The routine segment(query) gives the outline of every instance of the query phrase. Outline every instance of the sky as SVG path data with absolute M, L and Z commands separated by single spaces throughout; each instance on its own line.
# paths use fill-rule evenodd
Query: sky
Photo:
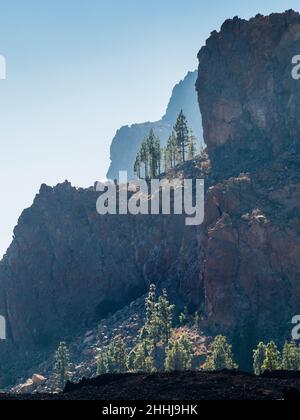
M 292 8 L 299 11 L 300 7 L 299 0 L 209 0 L 53 0 L 49 1 L 33 0 L 0 0 L 0 55 L 5 56 L 7 64 L 7 79 L 0 81 L 0 189 L 1 193 L 0 222 L 0 259 L 11 242 L 13 229 L 22 211 L 31 205 L 42 183 L 54 185 L 67 179 L 75 186 L 91 186 L 97 180 L 104 180 L 109 164 L 109 150 L 111 141 L 117 129 L 123 125 L 158 119 L 164 114 L 173 86 L 189 71 L 197 68 L 197 52 L 214 29 L 218 30 L 225 19 L 237 16 L 249 18 L 259 13 L 267 14 Z

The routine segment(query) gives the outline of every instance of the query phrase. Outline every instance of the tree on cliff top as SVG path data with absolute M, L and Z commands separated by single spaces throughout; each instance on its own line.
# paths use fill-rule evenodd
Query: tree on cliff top
M 190 160 L 194 158 L 196 156 L 197 152 L 197 139 L 192 130 L 191 129 L 189 133 L 188 144 L 188 159 Z
M 189 142 L 189 132 L 187 120 L 182 110 L 181 111 L 178 117 L 175 125 L 174 128 L 176 135 L 178 148 L 180 152 L 181 158 L 183 162 L 186 160 L 186 150 L 188 146 Z

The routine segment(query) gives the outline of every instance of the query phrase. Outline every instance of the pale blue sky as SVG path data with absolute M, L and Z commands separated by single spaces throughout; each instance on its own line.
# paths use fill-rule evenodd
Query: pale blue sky
M 93 185 L 94 181 L 104 178 L 109 164 L 109 146 L 116 129 L 125 124 L 158 119 L 164 113 L 172 88 L 187 72 L 197 67 L 196 54 L 212 30 L 218 29 L 225 19 L 237 15 L 248 18 L 258 13 L 267 14 L 292 8 L 299 10 L 299 0 L 253 0 L 249 1 L 233 0 L 75 0 L 0 0 L 0 53 L 7 58 L 7 81 L 0 81 L 0 187 L 1 191 L 0 230 L 0 258 L 11 241 L 12 231 L 22 210 L 30 205 L 42 182 L 52 185 L 67 179 L 77 186 Z

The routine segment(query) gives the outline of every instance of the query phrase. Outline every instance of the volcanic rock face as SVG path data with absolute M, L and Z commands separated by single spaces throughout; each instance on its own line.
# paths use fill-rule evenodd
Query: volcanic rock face
M 96 211 L 96 202 L 99 195 L 93 188 L 89 190 L 74 188 L 67 182 L 54 188 L 43 186 L 30 209 L 24 211 L 14 232 L 15 238 L 0 266 L 0 312 L 7 319 L 8 341 L 0 343 L 0 350 L 9 354 L 17 350 L 28 352 L 50 348 L 64 337 L 72 337 L 89 326 L 126 305 L 145 293 L 151 282 L 158 282 L 167 277 L 167 273 L 173 263 L 174 256 L 179 248 L 184 231 L 184 218 L 174 216 L 161 218 L 158 224 L 151 216 L 144 218 L 132 216 L 99 216 Z
M 8 340 L 0 346 L 2 360 L 10 361 L 5 365 L 15 369 L 15 362 L 32 364 L 34 352 L 53 348 L 59 340 L 73 337 L 92 323 L 143 295 L 150 283 L 155 282 L 167 286 L 172 298 L 181 304 L 188 303 L 203 314 L 203 326 L 211 333 L 225 332 L 235 341 L 237 354 L 251 360 L 251 349 L 259 339 L 283 340 L 290 337 L 292 317 L 299 312 L 300 288 L 300 156 L 299 152 L 300 124 L 298 118 L 300 107 L 300 83 L 291 78 L 293 56 L 300 53 L 300 16 L 292 11 L 281 15 L 259 16 L 248 22 L 237 19 L 225 22 L 220 33 L 214 33 L 199 54 L 200 66 L 197 86 L 205 136 L 212 168 L 209 174 L 210 163 L 200 159 L 188 162 L 174 170 L 169 176 L 205 177 L 207 186 L 205 223 L 199 227 L 186 227 L 182 216 L 138 216 L 98 216 L 95 207 L 97 195 L 94 190 L 74 189 L 67 182 L 54 188 L 43 186 L 32 207 L 24 212 L 15 231 L 15 238 L 0 266 L 0 314 L 5 315 L 8 325 Z M 246 367 L 245 361 L 240 357 L 241 367 Z
M 224 22 L 220 33 L 214 32 L 199 53 L 199 75 L 197 87 L 203 120 L 205 139 L 215 170 L 224 175 L 235 175 L 244 170 L 252 171 L 260 162 L 264 164 L 267 159 L 274 158 L 289 150 L 299 149 L 300 122 L 298 117 L 300 106 L 300 83 L 292 78 L 292 58 L 300 53 L 300 19 L 298 13 L 291 11 L 282 14 L 274 14 L 268 17 L 258 16 L 248 22 L 237 18 Z
M 134 124 L 130 126 L 125 126 L 118 130 L 112 142 L 111 149 L 111 164 L 107 176 L 110 179 L 118 179 L 119 171 L 128 171 L 129 177 L 133 177 L 133 167 L 137 152 L 143 140 L 149 133 L 151 128 L 160 139 L 162 144 L 165 145 L 168 139 L 171 134 L 179 112 L 183 110 L 188 120 L 189 125 L 193 130 L 201 144 L 203 144 L 203 137 L 200 113 L 195 90 L 195 85 L 197 78 L 197 71 L 188 73 L 184 80 L 177 84 L 173 90 L 171 98 L 168 105 L 166 113 L 160 121 L 154 122 L 147 122 L 139 124 Z
M 299 312 L 300 287 L 300 159 L 299 152 L 300 124 L 298 116 L 300 109 L 300 83 L 292 78 L 292 59 L 300 50 L 300 15 L 290 11 L 283 14 L 275 14 L 268 17 L 258 16 L 248 22 L 237 18 L 225 22 L 220 33 L 214 32 L 199 54 L 199 75 L 197 87 L 204 128 L 204 137 L 212 163 L 211 182 L 218 182 L 209 191 L 206 198 L 206 237 L 203 243 L 205 251 L 202 276 L 205 292 L 205 309 L 210 325 L 236 335 L 237 339 L 247 336 L 248 343 L 253 339 L 254 345 L 258 337 L 282 339 L 290 335 L 292 316 Z

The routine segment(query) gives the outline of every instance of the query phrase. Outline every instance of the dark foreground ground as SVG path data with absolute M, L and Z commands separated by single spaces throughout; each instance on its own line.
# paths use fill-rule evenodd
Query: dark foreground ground
M 212 400 L 300 400 L 300 372 L 295 373 L 287 372 L 279 372 L 258 377 L 236 372 L 207 373 L 197 372 L 178 373 L 145 375 L 108 375 L 90 380 L 84 380 L 77 384 L 68 384 L 64 393 L 59 395 L 42 395 L 20 396 L 5 394 L 0 394 L 0 400 L 14 400 L 18 399 L 27 400 L 105 400 L 111 401 L 116 400 L 187 400 L 191 401 Z

